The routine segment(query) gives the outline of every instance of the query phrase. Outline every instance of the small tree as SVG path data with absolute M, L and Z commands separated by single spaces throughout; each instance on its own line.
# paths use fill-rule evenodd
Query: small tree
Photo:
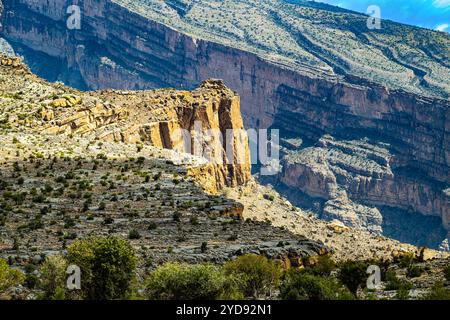
M 367 271 L 368 265 L 366 262 L 354 261 L 345 261 L 340 266 L 339 278 L 342 283 L 357 297 L 357 292 L 360 287 L 366 283 L 368 276 Z
M 24 281 L 25 277 L 23 273 L 17 270 L 12 269 L 4 259 L 0 259 L 0 297 L 10 288 L 20 284 Z
M 406 280 L 402 279 L 399 279 L 396 274 L 394 270 L 388 270 L 386 273 L 385 278 L 386 284 L 385 289 L 387 290 L 408 291 L 408 293 L 411 288 L 412 290 L 412 284 Z
M 450 300 L 450 290 L 444 287 L 442 282 L 436 282 L 431 288 L 428 292 L 428 293 L 421 298 L 424 300 Z
M 208 250 L 208 246 L 207 242 L 202 242 L 202 243 L 200 248 L 202 253 L 204 253 Z
M 313 261 L 310 260 L 305 263 L 305 266 L 308 272 L 318 276 L 329 276 L 334 269 L 336 268 L 336 264 L 335 263 L 329 254 L 319 256 Z
M 130 245 L 123 239 L 112 236 L 101 238 L 90 238 L 86 240 L 78 240 L 68 247 L 68 260 L 70 264 L 75 264 L 81 268 L 82 277 L 81 285 L 84 299 L 102 300 L 109 299 L 126 299 L 132 292 L 133 286 L 135 279 L 135 271 L 137 263 L 134 251 Z
M 129 233 L 128 238 L 131 240 L 140 239 L 141 237 L 141 236 L 138 230 L 134 229 L 130 230 Z
M 40 270 L 41 276 L 40 286 L 44 293 L 43 299 L 47 299 L 56 300 L 64 299 L 65 295 L 66 279 L 66 271 L 68 264 L 64 257 L 60 255 L 55 255 L 53 256 L 48 256 L 45 260 Z
M 412 278 L 420 277 L 422 274 L 424 270 L 422 267 L 412 264 L 411 265 L 407 267 L 407 277 Z
M 191 265 L 175 263 L 167 263 L 157 269 L 149 275 L 145 281 L 145 294 L 148 299 L 161 300 L 205 300 L 228 299 L 238 299 L 243 297 L 238 290 L 237 280 L 232 277 L 225 275 L 220 268 L 210 264 Z
M 282 299 L 287 300 L 350 300 L 354 298 L 350 291 L 336 280 L 336 279 L 318 276 L 298 269 L 293 269 L 288 272 L 280 290 L 280 295 Z
M 227 275 L 232 275 L 241 280 L 241 288 L 246 297 L 250 297 L 257 298 L 264 295 L 268 295 L 271 296 L 273 290 L 278 287 L 282 271 L 281 267 L 278 263 L 269 260 L 265 257 L 253 254 L 247 254 L 225 264 L 224 268 Z

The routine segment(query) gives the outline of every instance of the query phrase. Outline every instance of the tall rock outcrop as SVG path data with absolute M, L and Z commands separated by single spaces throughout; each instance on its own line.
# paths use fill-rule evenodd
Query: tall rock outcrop
M 202 169 L 191 169 L 199 174 L 197 178 L 209 191 L 214 192 L 226 186 L 232 187 L 244 184 L 251 178 L 251 167 L 248 140 L 240 111 L 240 100 L 238 95 L 226 87 L 221 80 L 207 80 L 197 89 L 193 91 L 159 90 L 155 91 L 127 92 L 110 90 L 93 93 L 101 100 L 85 104 L 81 97 L 68 95 L 49 101 L 41 115 L 47 122 L 43 133 L 93 135 L 96 139 L 135 144 L 148 144 L 156 147 L 175 150 L 181 154 L 188 153 L 203 159 Z

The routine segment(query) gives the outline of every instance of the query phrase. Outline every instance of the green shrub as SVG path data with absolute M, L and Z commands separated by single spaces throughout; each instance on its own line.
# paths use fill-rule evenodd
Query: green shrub
M 194 216 L 191 216 L 190 218 L 190 222 L 191 224 L 197 226 L 195 225 L 199 225 L 199 222 L 198 217 Z
M 43 228 L 44 225 L 42 221 L 42 216 L 40 215 L 36 215 L 33 220 L 28 223 L 27 227 L 31 229 L 31 230 L 35 230 Z
M 426 295 L 423 296 L 422 299 L 427 300 L 450 300 L 450 290 L 445 288 L 441 282 L 436 282 Z
M 385 280 L 386 284 L 385 289 L 388 290 L 399 290 L 403 288 L 405 288 L 409 290 L 413 287 L 412 286 L 408 281 L 399 279 L 394 271 L 390 270 L 386 272 Z
M 409 298 L 410 288 L 407 286 L 401 286 L 397 291 L 395 298 L 395 299 L 400 300 L 408 300 Z
M 70 264 L 74 264 L 80 267 L 82 276 L 81 280 L 82 294 L 83 298 L 96 300 L 115 299 L 125 299 L 131 295 L 135 281 L 135 274 L 137 262 L 134 251 L 130 245 L 123 239 L 113 236 L 103 237 L 104 238 L 95 237 L 84 240 L 80 240 L 76 241 L 67 248 L 68 254 L 67 258 Z
M 104 220 L 104 224 L 110 224 L 114 223 L 114 219 L 111 217 L 106 217 Z
M 406 253 L 408 254 L 403 254 L 399 259 L 399 263 L 400 267 L 405 268 L 407 268 L 414 263 L 415 259 L 415 255 L 411 253 Z
M 34 274 L 27 274 L 25 279 L 24 284 L 27 288 L 32 289 L 36 288 L 39 284 L 39 278 Z
M 145 295 L 148 299 L 161 300 L 204 300 L 227 299 L 238 299 L 243 297 L 238 290 L 237 282 L 233 277 L 225 275 L 221 269 L 210 264 L 191 265 L 175 263 L 167 263 L 153 271 L 147 278 L 144 285 L 145 289 Z
M 106 204 L 103 202 L 102 201 L 99 205 L 98 210 L 103 211 L 106 209 Z
M 319 256 L 316 260 L 312 261 L 308 261 L 304 262 L 306 271 L 307 271 L 312 274 L 319 276 L 329 276 L 331 273 L 336 267 L 336 263 L 332 260 L 331 255 L 327 254 L 328 255 Z
M 278 287 L 282 271 L 281 267 L 278 263 L 269 260 L 265 257 L 253 254 L 248 254 L 238 258 L 235 260 L 227 262 L 224 267 L 226 274 L 240 279 L 241 289 L 245 296 L 256 298 L 267 295 L 272 296 L 272 291 Z
M 422 267 L 415 265 L 411 264 L 413 265 L 408 266 L 407 271 L 407 275 L 409 278 L 413 278 L 420 277 L 424 270 Z
M 64 299 L 64 293 L 66 285 L 67 276 L 66 271 L 68 264 L 66 260 L 63 256 L 59 255 L 55 255 L 53 256 L 48 256 L 45 260 L 41 267 L 40 271 L 41 275 L 40 280 L 40 287 L 44 292 L 43 298 L 46 299 L 57 300 Z
M 444 272 L 444 276 L 447 281 L 450 281 L 450 264 L 446 266 L 443 271 Z
M 141 236 L 138 230 L 134 229 L 133 229 L 129 231 L 129 233 L 128 237 L 130 240 L 139 239 L 141 238 Z
M 20 284 L 24 281 L 25 277 L 23 273 L 17 270 L 12 269 L 4 259 L 0 259 L 0 298 L 2 294 L 3 294 L 9 289 Z
M 352 300 L 354 297 L 350 291 L 335 279 L 314 275 L 304 271 L 296 269 L 292 269 L 287 273 L 286 278 L 281 287 L 280 296 L 283 300 Z
M 365 284 L 367 280 L 369 275 L 367 273 L 368 263 L 364 262 L 356 261 L 346 261 L 339 265 L 340 270 L 338 276 L 339 279 L 356 297 L 358 289 Z
M 182 214 L 179 212 L 175 212 L 172 217 L 173 217 L 173 221 L 178 222 L 182 221 L 181 220 Z

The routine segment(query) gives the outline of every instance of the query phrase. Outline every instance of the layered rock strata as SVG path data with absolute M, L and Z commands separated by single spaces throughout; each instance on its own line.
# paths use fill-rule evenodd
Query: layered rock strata
M 170 28 L 170 23 L 189 16 L 190 6 L 178 5 L 168 11 L 172 15 L 169 19 L 150 10 L 136 14 L 123 6 L 135 7 L 132 2 L 128 5 L 121 1 L 100 0 L 82 2 L 82 28 L 76 31 L 66 27 L 68 0 L 4 1 L 3 34 L 26 59 L 33 69 L 53 80 L 58 80 L 84 88 L 142 88 L 161 87 L 194 88 L 206 78 L 221 78 L 242 96 L 242 110 L 247 127 L 280 128 L 286 135 L 302 137 L 311 148 L 301 151 L 311 164 L 287 160 L 281 181 L 292 188 L 330 200 L 334 200 L 333 189 L 344 192 L 350 200 L 371 206 L 391 206 L 402 210 L 440 217 L 445 228 L 450 231 L 449 187 L 450 177 L 450 104 L 448 98 L 448 52 L 445 46 L 423 46 L 423 40 L 428 43 L 438 37 L 447 44 L 447 35 L 429 34 L 422 30 L 408 30 L 417 35 L 416 40 L 403 39 L 405 26 L 390 25 L 384 35 L 373 32 L 355 32 L 348 21 L 362 22 L 363 17 L 348 16 L 342 20 L 349 35 L 344 37 L 358 48 L 362 45 L 375 54 L 365 56 L 360 48 L 348 57 L 320 45 L 339 41 L 340 37 L 321 42 L 313 37 L 328 33 L 320 29 L 327 26 L 309 25 L 304 11 L 293 18 L 302 20 L 306 27 L 300 38 L 294 40 L 304 51 L 299 59 L 314 56 L 327 66 L 315 67 L 280 58 L 279 52 L 270 52 L 270 47 L 258 44 L 249 47 L 243 39 L 243 46 L 228 45 L 222 41 L 211 41 L 209 30 L 203 29 L 204 39 L 183 31 L 182 24 Z M 285 26 L 288 20 L 277 14 L 266 0 L 260 4 L 280 26 L 277 34 L 301 34 Z M 321 19 L 330 23 L 345 14 L 320 7 Z M 360 145 L 355 156 L 352 147 L 342 145 L 365 140 L 368 159 L 362 160 Z M 378 80 L 359 72 L 353 73 L 351 66 L 371 65 Z M 405 51 L 396 43 L 421 45 L 422 52 Z M 323 138 L 329 134 L 336 140 L 323 145 Z M 408 57 L 417 54 L 422 58 L 412 61 Z M 226 40 L 229 34 L 214 30 Z M 195 27 L 187 23 L 185 27 L 194 33 Z M 383 38 L 399 39 L 385 44 Z M 292 7 L 293 14 L 302 9 Z M 251 49 L 256 46 L 266 53 Z M 384 55 L 383 62 L 375 60 Z M 365 58 L 363 62 L 350 59 Z M 149 17 L 148 12 L 159 19 Z M 379 144 L 384 151 L 378 152 Z M 385 63 L 391 66 L 384 70 Z M 395 35 L 397 28 L 402 32 Z M 382 70 L 374 71 L 379 65 Z M 329 17 L 323 16 L 329 10 Z M 203 15 L 197 22 L 202 23 Z
M 215 192 L 224 187 L 241 185 L 247 182 L 251 176 L 249 146 L 240 111 L 240 100 L 238 95 L 229 89 L 219 80 L 205 81 L 198 89 L 191 91 L 177 91 L 172 89 L 135 92 L 116 91 L 112 90 L 84 93 L 58 85 L 52 87 L 47 85 L 48 95 L 43 94 L 30 104 L 21 106 L 22 110 L 13 106 L 6 108 L 4 114 L 6 122 L 30 127 L 32 131 L 47 134 L 63 134 L 71 136 L 81 135 L 96 140 L 134 144 L 139 149 L 144 144 L 176 151 L 173 162 L 182 162 L 185 153 L 197 156 L 199 165 L 191 168 L 191 175 L 195 175 L 208 191 Z M 17 76 L 21 75 L 23 79 L 17 79 L 17 87 L 28 85 L 25 83 L 31 79 L 46 86 L 44 82 L 33 75 L 18 60 L 3 57 L 0 61 L 4 67 L 3 72 L 6 76 L 12 72 Z M 27 93 L 22 87 L 21 94 Z M 21 115 L 20 110 L 27 113 Z

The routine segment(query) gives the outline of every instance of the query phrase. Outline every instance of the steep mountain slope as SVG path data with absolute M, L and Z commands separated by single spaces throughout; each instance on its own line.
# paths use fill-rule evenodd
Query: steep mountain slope
M 240 93 L 244 120 L 247 128 L 273 128 L 281 130 L 283 153 L 283 172 L 271 182 L 294 202 L 326 219 L 338 218 L 348 225 L 386 234 L 419 245 L 438 247 L 450 229 L 450 168 L 449 35 L 384 21 L 381 30 L 367 30 L 365 15 L 305 1 L 220 1 L 145 1 L 99 0 L 82 2 L 81 30 L 71 30 L 66 27 L 68 0 L 6 0 L 2 34 L 24 58 L 34 71 L 50 80 L 57 80 L 82 88 L 153 88 L 158 87 L 195 88 L 204 80 L 211 77 L 224 79 L 225 84 Z

